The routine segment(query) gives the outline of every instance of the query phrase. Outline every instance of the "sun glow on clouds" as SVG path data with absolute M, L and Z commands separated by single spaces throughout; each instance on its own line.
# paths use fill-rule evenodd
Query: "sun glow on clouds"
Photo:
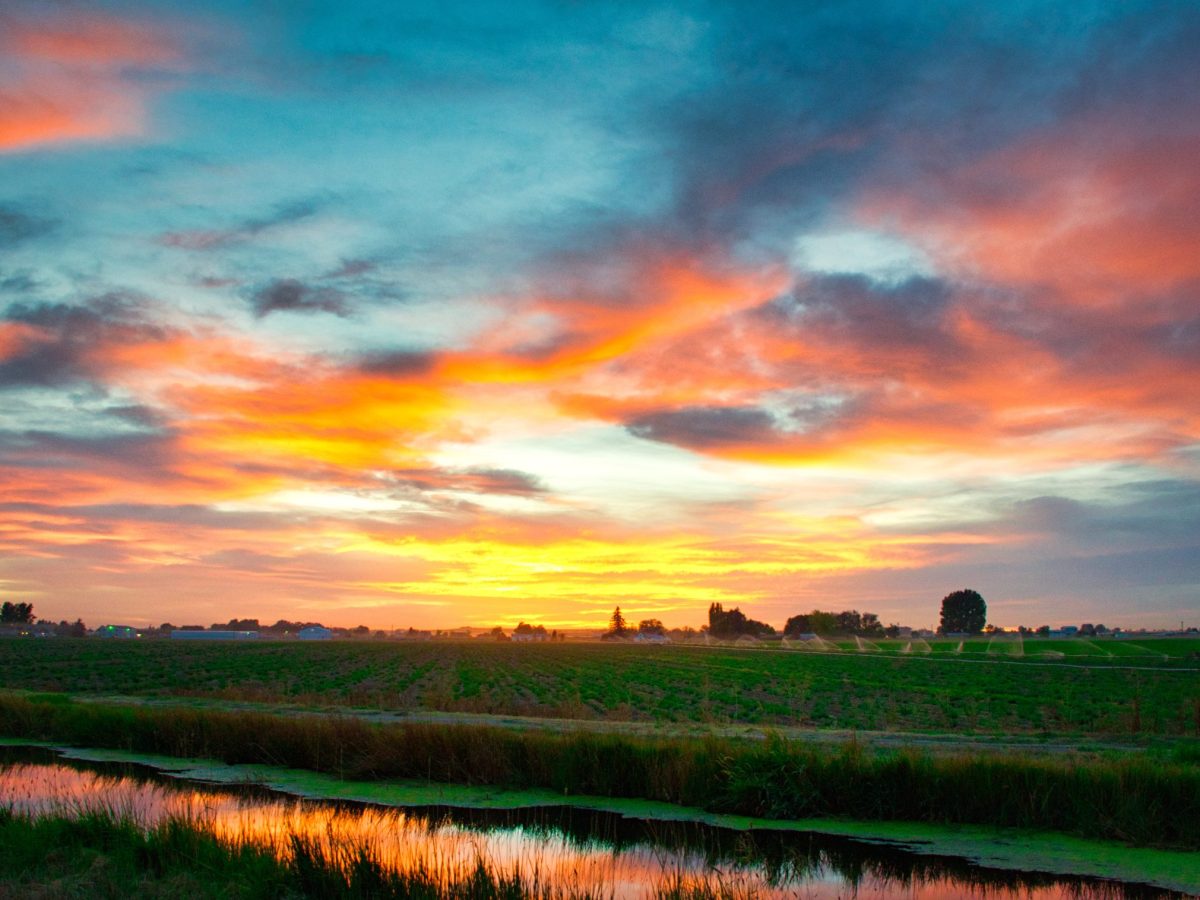
M 928 603 L 893 613 L 913 625 L 932 622 L 938 597 L 974 573 L 1021 569 L 1036 548 L 1103 569 L 1114 546 L 1101 523 L 1146 537 L 1145 552 L 1185 554 L 1200 443 L 1197 176 L 1193 20 L 1157 23 L 1120 73 L 1062 51 L 1066 78 L 1011 67 L 1019 42 L 998 32 L 1000 90 L 1037 108 L 979 102 L 974 45 L 961 79 L 922 66 L 959 66 L 954 46 L 885 51 L 868 16 L 836 27 L 798 15 L 795 34 L 747 16 L 734 24 L 715 14 L 680 45 L 629 11 L 611 29 L 651 45 L 613 44 L 605 23 L 545 9 L 534 46 L 478 9 L 444 35 L 383 15 L 378 37 L 282 7 L 227 21 L 229 74 L 198 52 L 199 14 L 166 21 L 137 0 L 116 0 L 103 15 L 19 9 L 0 21 L 0 576 L 54 618 L 86 614 L 71 597 L 141 622 L 169 595 L 215 615 L 358 617 L 372 625 L 508 624 L 517 616 L 563 625 L 599 625 L 615 603 L 674 624 L 697 624 L 714 599 L 775 622 L 815 604 L 886 608 L 895 595 L 877 586 L 893 574 Z M 861 61 L 872 95 L 794 71 L 787 54 L 819 54 L 826 38 L 833 59 Z M 564 158 L 506 134 L 542 134 L 560 117 L 590 136 L 585 158 Z M 1024 611 L 1049 569 L 1032 569 L 980 589 Z M 53 149 L 107 141 L 111 178 Z M 1137 619 L 1126 597 L 1109 592 L 1089 619 Z M 1164 622 L 1179 618 L 1148 579 L 1136 601 Z M 1085 96 L 1054 93 L 1074 82 L 1106 85 Z M 439 114 L 416 122 L 396 98 Z M 1200 578 L 1181 567 L 1175 598 Z M 1135 10 L 1121 34 L 1147 28 Z

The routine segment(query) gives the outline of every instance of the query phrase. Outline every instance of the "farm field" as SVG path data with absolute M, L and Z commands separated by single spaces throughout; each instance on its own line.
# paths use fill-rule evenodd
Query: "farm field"
M 1200 672 L 1187 655 L 1200 648 L 1200 640 L 1146 641 L 1155 652 L 1124 656 L 1127 646 L 1114 641 L 1093 641 L 1112 653 L 1091 664 L 1091 656 L 1056 649 L 1073 641 L 1045 641 L 1061 658 L 991 654 L 986 640 L 967 642 L 961 652 L 941 650 L 931 641 L 932 652 L 914 656 L 891 649 L 823 653 L 731 647 L 486 643 L 175 643 L 168 641 L 6 641 L 0 653 L 0 681 L 9 688 L 97 696 L 114 694 L 151 698 L 205 698 L 298 706 L 514 715 L 566 719 L 777 726 L 893 732 L 953 732 L 986 735 L 1079 735 L 1176 736 L 1200 734 Z

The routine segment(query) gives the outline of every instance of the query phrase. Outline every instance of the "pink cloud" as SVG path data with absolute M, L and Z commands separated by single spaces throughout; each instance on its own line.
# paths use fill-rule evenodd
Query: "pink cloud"
M 0 68 L 0 152 L 19 152 L 33 148 L 82 141 L 102 141 L 141 136 L 148 132 L 149 108 L 159 89 L 139 75 L 181 71 L 188 65 L 181 45 L 158 26 L 99 15 L 0 20 L 0 50 L 6 61 Z

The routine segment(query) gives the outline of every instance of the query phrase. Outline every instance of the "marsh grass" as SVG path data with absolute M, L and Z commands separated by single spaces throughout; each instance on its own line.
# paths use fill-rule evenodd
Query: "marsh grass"
M 641 798 L 748 816 L 792 819 L 823 817 L 975 824 L 1050 830 L 1141 845 L 1200 849 L 1200 768 L 1189 758 L 1064 756 L 1051 758 L 1002 753 L 937 755 L 911 750 L 869 750 L 854 742 L 835 748 L 790 742 L 776 735 L 761 741 L 639 737 L 589 732 L 558 733 L 433 724 L 370 724 L 354 718 L 279 716 L 260 713 L 53 703 L 0 693 L 0 734 L 91 747 L 312 770 L 352 780 L 404 779 L 510 788 L 545 788 L 561 794 Z
M 287 854 L 277 854 L 268 846 L 223 839 L 184 819 L 172 819 L 146 830 L 134 821 L 104 812 L 32 819 L 0 811 L 0 896 L 90 897 L 267 898 L 315 897 L 328 898 L 477 898 L 481 900 L 518 900 L 522 898 L 589 898 L 596 895 L 586 886 L 550 886 L 519 872 L 501 872 L 481 858 L 468 867 L 454 867 L 433 861 L 400 870 L 383 866 L 363 845 L 332 846 L 303 835 L 291 835 Z

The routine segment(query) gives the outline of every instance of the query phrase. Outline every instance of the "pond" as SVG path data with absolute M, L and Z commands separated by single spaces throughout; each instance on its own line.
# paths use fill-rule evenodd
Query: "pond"
M 959 859 L 918 854 L 883 844 L 795 831 L 725 829 L 696 823 L 648 820 L 566 807 L 490 810 L 437 807 L 402 808 L 295 798 L 252 786 L 217 786 L 171 778 L 142 765 L 85 763 L 58 758 L 51 750 L 0 748 L 0 807 L 29 817 L 107 812 L 150 828 L 171 818 L 182 819 L 227 841 L 260 845 L 286 859 L 297 835 L 325 848 L 332 855 L 361 849 L 384 866 L 401 870 L 420 869 L 451 881 L 470 873 L 480 860 L 497 873 L 519 872 L 523 880 L 570 895 L 588 893 L 619 898 L 654 897 L 665 887 L 684 888 L 689 894 L 738 897 L 899 898 L 918 900 L 958 897 L 1086 900 L 1183 896 L 1150 887 L 1093 879 L 983 868 Z

